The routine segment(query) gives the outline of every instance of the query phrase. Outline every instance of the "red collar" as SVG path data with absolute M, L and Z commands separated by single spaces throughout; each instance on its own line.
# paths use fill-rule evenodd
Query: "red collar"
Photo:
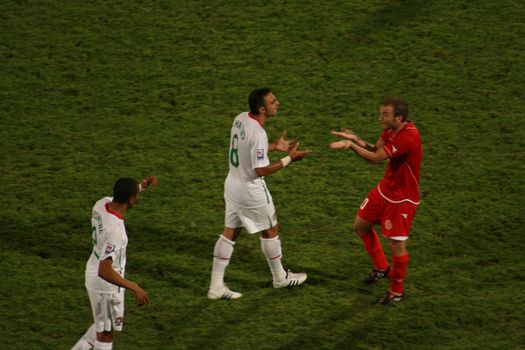
M 124 218 L 115 212 L 113 211 L 109 205 L 109 203 L 106 203 L 105 206 L 106 211 L 111 214 L 122 220 L 124 220 Z
M 255 115 L 250 112 L 248 112 L 248 116 L 252 119 L 258 122 L 261 127 L 263 127 L 263 123 L 258 119 L 257 118 Z
M 405 129 L 410 122 L 411 121 L 406 120 L 408 121 L 403 122 L 403 123 L 400 129 L 394 131 L 394 135 L 396 135 L 404 129 Z

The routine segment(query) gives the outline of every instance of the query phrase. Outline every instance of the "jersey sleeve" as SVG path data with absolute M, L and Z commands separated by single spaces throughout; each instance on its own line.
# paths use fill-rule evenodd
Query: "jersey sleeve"
M 259 129 L 254 138 L 253 142 L 250 146 L 250 152 L 252 160 L 253 167 L 254 169 L 268 166 L 270 163 L 268 156 L 268 139 L 265 130 L 263 128 Z
M 114 261 L 117 259 L 117 253 L 122 247 L 122 241 L 115 236 L 109 227 L 107 232 L 105 241 L 103 243 L 101 251 L 100 261 L 110 258 Z
M 410 132 L 404 132 L 393 139 L 392 141 L 388 142 L 385 141 L 384 149 L 389 158 L 394 158 L 402 155 L 410 151 L 414 147 L 413 139 Z

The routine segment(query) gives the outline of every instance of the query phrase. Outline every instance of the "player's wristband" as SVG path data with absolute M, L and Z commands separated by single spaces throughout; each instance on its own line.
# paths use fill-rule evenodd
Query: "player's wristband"
M 144 181 L 141 181 L 138 186 L 139 188 L 139 192 L 143 191 L 146 188 L 147 184 L 144 184 Z
M 282 165 L 283 163 L 283 168 L 290 164 L 291 162 L 292 161 L 290 156 L 289 155 L 281 159 Z

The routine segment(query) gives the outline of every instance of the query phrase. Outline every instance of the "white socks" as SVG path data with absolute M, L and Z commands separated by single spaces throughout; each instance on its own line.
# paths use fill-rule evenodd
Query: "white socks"
M 98 340 L 96 341 L 95 342 L 95 348 L 94 346 L 93 350 L 112 350 L 113 346 L 112 348 L 113 343 L 99 342 Z
M 214 252 L 213 263 L 210 286 L 210 290 L 218 290 L 224 286 L 224 274 L 233 253 L 235 243 L 222 235 L 220 235 L 214 247 Z M 283 281 L 286 277 L 286 273 L 281 262 L 282 257 L 281 242 L 278 235 L 274 238 L 266 239 L 261 237 L 261 249 L 266 258 L 272 274 L 274 281 Z
M 283 281 L 286 277 L 286 273 L 282 265 L 281 261 L 282 257 L 281 242 L 278 235 L 277 237 L 266 239 L 261 237 L 261 248 L 266 258 L 272 274 L 274 281 Z
M 94 346 L 96 339 L 96 337 L 95 324 L 92 324 L 88 329 L 85 334 L 81 337 L 71 350 L 90 350 Z
M 235 242 L 228 239 L 221 234 L 216 243 L 214 247 L 213 258 L 213 263 L 210 286 L 210 289 L 218 289 L 223 287 L 224 283 L 224 275 L 226 268 L 229 264 L 234 248 Z

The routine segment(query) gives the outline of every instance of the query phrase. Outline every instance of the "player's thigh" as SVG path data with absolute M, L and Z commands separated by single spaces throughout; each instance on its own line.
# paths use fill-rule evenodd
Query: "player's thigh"
M 224 224 L 225 228 L 229 228 L 233 231 L 237 229 L 242 228 L 243 224 L 241 219 L 240 218 L 239 214 L 240 208 L 235 205 L 236 204 L 227 200 L 225 202 L 225 220 Z
M 354 222 L 354 229 L 358 232 L 369 232 L 372 224 L 378 224 L 380 223 L 383 204 L 384 199 L 379 195 L 377 188 L 373 188 L 368 194 L 361 204 L 357 212 L 355 221 Z
M 240 213 L 240 217 L 246 230 L 251 234 L 272 229 L 278 225 L 276 213 L 274 205 L 272 201 L 263 206 L 256 208 L 245 208 L 241 209 Z
M 114 330 L 118 332 L 122 330 L 124 314 L 124 293 L 123 289 L 120 293 L 112 294 L 104 294 L 88 289 L 88 295 L 90 300 L 94 321 L 96 333 L 110 332 Z
M 124 299 L 125 289 L 121 288 L 120 292 L 116 294 L 112 294 L 110 302 L 111 308 L 110 312 L 113 322 L 113 329 L 116 331 L 121 331 L 123 326 L 124 318 L 124 312 L 125 306 Z
M 387 237 L 394 240 L 401 241 L 408 239 L 412 223 L 418 206 L 406 201 L 405 202 L 397 203 L 386 202 L 384 206 L 383 213 L 381 218 L 382 234 Z

